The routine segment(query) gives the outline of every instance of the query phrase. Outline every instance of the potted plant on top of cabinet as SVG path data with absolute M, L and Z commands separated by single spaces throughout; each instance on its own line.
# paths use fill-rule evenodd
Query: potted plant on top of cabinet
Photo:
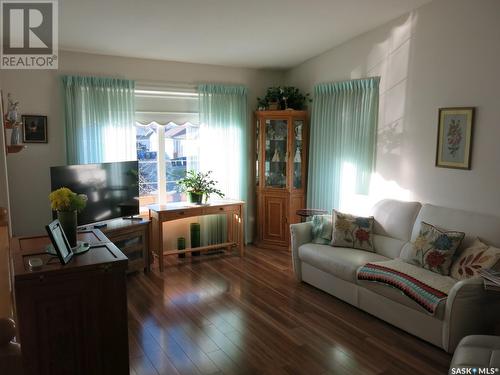
M 303 94 L 298 88 L 291 86 L 287 86 L 283 87 L 279 86 L 277 87 L 269 87 L 266 92 L 266 94 L 263 98 L 259 97 L 257 98 L 259 110 L 303 110 L 307 108 L 307 104 L 311 102 L 310 94 L 308 93 Z

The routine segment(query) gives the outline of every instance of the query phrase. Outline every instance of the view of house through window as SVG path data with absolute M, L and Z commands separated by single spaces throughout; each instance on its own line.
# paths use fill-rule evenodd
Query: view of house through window
M 185 201 L 187 197 L 177 189 L 177 181 L 184 176 L 189 169 L 198 169 L 199 147 L 198 141 L 199 129 L 198 125 L 187 122 L 180 124 L 172 122 L 162 125 L 156 122 L 146 123 L 136 122 L 137 158 L 139 162 L 139 183 L 140 203 L 141 207 L 159 202 L 164 203 Z
M 147 205 L 158 203 L 164 204 L 172 202 L 186 201 L 186 196 L 177 189 L 177 181 L 185 175 L 187 170 L 193 169 L 198 171 L 199 159 L 199 110 L 198 94 L 194 87 L 187 85 L 165 85 L 154 83 L 144 83 L 135 89 L 136 120 L 135 124 L 136 134 L 137 158 L 139 165 L 139 185 L 140 205 L 142 210 L 147 210 Z

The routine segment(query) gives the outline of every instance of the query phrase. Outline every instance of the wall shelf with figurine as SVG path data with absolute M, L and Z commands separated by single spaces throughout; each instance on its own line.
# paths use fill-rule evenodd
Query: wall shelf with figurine
M 9 93 L 8 98 L 7 113 L 4 113 L 3 94 L 0 90 L 0 115 L 3 121 L 4 143 L 6 155 L 10 154 L 17 153 L 25 149 L 27 145 L 21 144 L 21 131 L 22 123 L 17 121 L 18 117 L 18 109 L 19 103 L 13 100 Z M 7 130 L 11 130 L 11 144 L 8 144 L 7 141 L 8 135 Z
M 288 110 L 264 111 L 255 111 L 256 137 L 255 169 L 257 190 L 257 234 L 256 243 L 261 247 L 273 249 L 288 249 L 289 241 L 289 224 L 300 222 L 300 218 L 296 214 L 296 210 L 305 207 L 306 187 L 307 146 L 308 132 L 307 111 Z
M 6 153 L 9 154 L 13 153 L 17 153 L 21 151 L 26 148 L 26 145 L 6 145 Z
M 6 154 L 10 154 L 17 153 L 25 149 L 27 146 L 23 144 L 7 144 L 7 136 L 8 138 L 7 130 L 10 129 L 13 131 L 17 130 L 14 128 L 18 127 L 17 131 L 20 132 L 21 123 L 14 123 L 14 124 L 6 119 L 4 119 L 4 139 Z M 11 135 L 11 139 L 13 138 Z

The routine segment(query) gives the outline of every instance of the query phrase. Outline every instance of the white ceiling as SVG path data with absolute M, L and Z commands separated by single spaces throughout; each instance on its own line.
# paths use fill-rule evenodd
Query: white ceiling
M 368 31 L 412 10 L 431 0 L 227 0 L 60 0 L 59 33 L 60 49 L 124 56 L 232 66 L 262 68 L 289 68 L 330 49 L 364 32 Z

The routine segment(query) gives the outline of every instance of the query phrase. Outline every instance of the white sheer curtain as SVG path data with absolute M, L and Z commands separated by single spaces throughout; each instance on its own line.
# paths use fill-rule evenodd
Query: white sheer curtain
M 247 140 L 247 89 L 242 86 L 233 86 L 208 84 L 199 86 L 200 106 L 200 171 L 213 171 L 213 178 L 218 181 L 218 186 L 228 199 L 235 199 L 247 201 L 249 176 L 248 175 L 249 167 Z M 214 217 L 209 217 L 201 221 L 203 240 L 208 244 L 221 242 L 225 241 L 226 228 L 225 215 Z

